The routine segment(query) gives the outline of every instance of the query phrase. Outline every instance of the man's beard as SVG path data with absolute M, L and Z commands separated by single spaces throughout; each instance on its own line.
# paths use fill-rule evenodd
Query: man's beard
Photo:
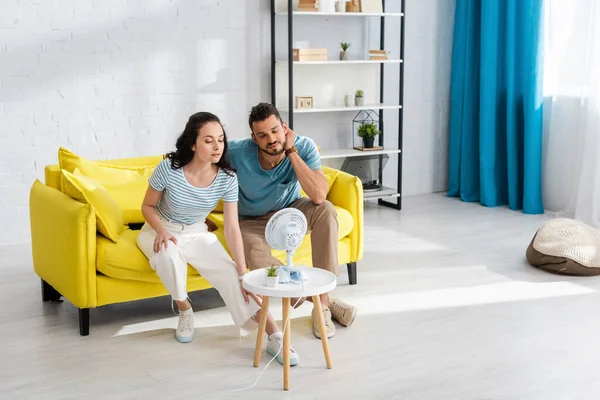
M 284 151 L 286 141 L 285 143 L 285 140 L 280 149 L 274 148 L 276 149 L 269 150 L 268 146 L 272 145 L 268 143 L 267 148 L 262 149 L 264 148 L 259 147 L 261 151 L 272 156 L 276 156 L 282 154 Z

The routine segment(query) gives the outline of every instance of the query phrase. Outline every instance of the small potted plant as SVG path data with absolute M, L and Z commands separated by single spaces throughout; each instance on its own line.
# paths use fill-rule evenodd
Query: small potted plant
M 376 136 L 382 132 L 377 129 L 375 125 L 371 123 L 367 123 L 361 125 L 358 131 L 358 135 L 362 138 L 363 142 L 363 148 L 373 148 L 375 136 Z
M 266 271 L 266 280 L 265 285 L 271 287 L 275 287 L 278 283 L 279 280 L 278 271 L 277 267 L 273 266 L 270 266 Z
M 357 90 L 355 96 L 355 106 L 363 106 L 364 104 L 363 90 Z
M 347 50 L 350 46 L 350 44 L 345 42 L 342 42 L 341 45 L 342 50 L 340 53 L 340 57 L 339 55 L 340 60 L 347 61 L 348 59 L 348 55 Z

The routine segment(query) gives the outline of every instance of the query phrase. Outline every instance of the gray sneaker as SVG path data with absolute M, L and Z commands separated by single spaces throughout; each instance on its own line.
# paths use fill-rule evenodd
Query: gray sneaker
M 267 353 L 272 357 L 277 356 L 276 358 L 279 363 L 283 365 L 284 364 L 283 353 L 283 335 L 272 335 L 268 337 L 267 344 Z M 290 348 L 290 366 L 295 366 L 299 364 L 299 355 L 295 351 L 291 345 Z
M 179 319 L 178 326 L 176 331 L 175 336 L 178 341 L 182 343 L 187 343 L 191 342 L 194 338 L 194 316 L 193 311 L 191 308 L 185 311 L 180 311 L 179 315 Z
M 332 338 L 335 334 L 336 329 L 332 320 L 332 316 L 331 311 L 328 307 L 322 307 L 323 316 L 327 338 Z M 313 332 L 316 337 L 321 339 L 321 336 L 319 328 L 318 319 L 316 316 L 316 310 L 314 307 L 312 312 L 313 326 Z
M 354 321 L 357 311 L 356 307 L 345 302 L 339 299 L 333 299 L 330 304 L 333 318 L 339 322 L 342 325 L 346 327 L 350 326 Z

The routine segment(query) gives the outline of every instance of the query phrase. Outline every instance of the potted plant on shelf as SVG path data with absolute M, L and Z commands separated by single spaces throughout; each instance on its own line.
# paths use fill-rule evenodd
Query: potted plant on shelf
M 350 44 L 345 42 L 342 42 L 341 45 L 342 50 L 340 53 L 340 60 L 347 61 L 348 59 L 348 55 L 347 50 L 350 46 Z
M 273 266 L 270 266 L 266 271 L 266 278 L 265 285 L 271 287 L 275 287 L 277 284 L 279 279 L 277 267 Z
M 377 129 L 375 125 L 371 123 L 367 123 L 361 125 L 358 131 L 358 135 L 362 138 L 364 148 L 373 148 L 375 136 L 376 136 L 382 132 Z
M 355 96 L 355 106 L 363 106 L 364 104 L 363 90 L 357 90 Z

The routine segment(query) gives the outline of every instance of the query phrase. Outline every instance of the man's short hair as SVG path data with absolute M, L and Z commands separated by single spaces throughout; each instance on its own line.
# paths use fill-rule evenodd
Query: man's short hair
M 249 127 L 253 133 L 253 123 L 263 121 L 270 117 L 272 115 L 276 116 L 282 123 L 282 119 L 276 107 L 269 103 L 259 103 L 253 107 L 250 113 L 249 118 Z

